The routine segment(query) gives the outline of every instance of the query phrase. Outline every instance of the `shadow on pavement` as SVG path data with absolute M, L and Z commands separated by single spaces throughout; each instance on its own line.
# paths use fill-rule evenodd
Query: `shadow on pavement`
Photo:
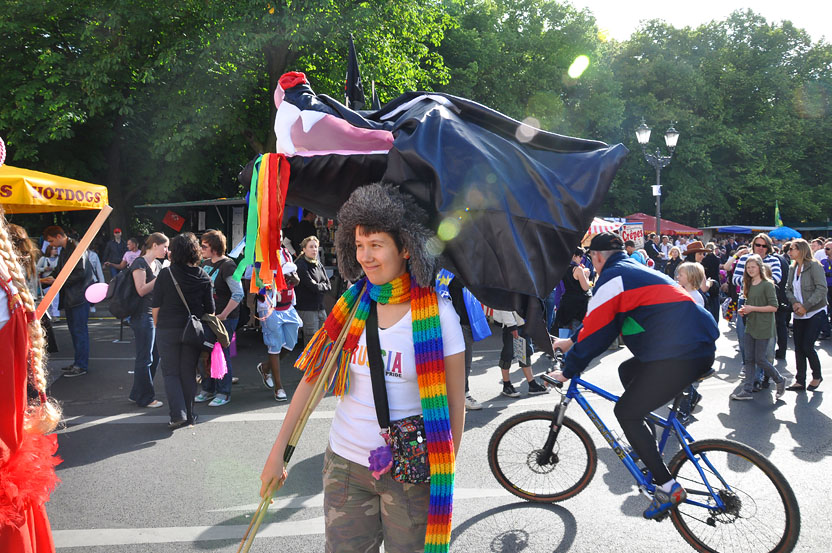
M 503 553 L 551 551 L 555 553 L 568 551 L 573 544 L 577 529 L 576 520 L 570 511 L 558 505 L 518 502 L 489 509 L 461 523 L 453 530 L 451 538 L 451 550 L 478 552 L 486 551 Z

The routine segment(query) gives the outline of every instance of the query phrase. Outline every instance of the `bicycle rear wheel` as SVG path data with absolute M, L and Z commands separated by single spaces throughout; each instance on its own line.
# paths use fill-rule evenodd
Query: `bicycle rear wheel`
M 753 449 L 743 444 L 727 440 L 704 440 L 691 443 L 690 448 L 714 491 L 727 506 L 723 509 L 717 509 L 713 497 L 708 491 L 695 465 L 686 455 L 684 450 L 678 452 L 671 461 L 669 467 L 670 473 L 688 492 L 688 501 L 697 501 L 708 505 L 708 509 L 684 502 L 671 512 L 671 519 L 683 538 L 698 551 L 725 553 L 744 552 L 784 553 L 792 551 L 797 541 L 800 528 L 799 508 L 793 492 L 784 476 L 770 461 Z M 705 457 L 713 467 L 706 465 Z
M 572 419 L 565 418 L 550 455 L 543 455 L 542 449 L 547 440 L 554 417 L 553 412 L 541 411 L 531 411 L 516 415 L 506 420 L 496 429 L 489 443 L 488 452 L 489 465 L 497 481 L 509 492 L 526 500 L 538 502 L 556 502 L 570 498 L 585 488 L 593 477 L 597 464 L 597 454 L 594 444 L 586 431 Z

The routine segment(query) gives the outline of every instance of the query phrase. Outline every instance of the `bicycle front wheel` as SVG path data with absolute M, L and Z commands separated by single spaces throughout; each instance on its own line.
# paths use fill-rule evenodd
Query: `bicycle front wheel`
M 526 500 L 538 502 L 556 502 L 570 498 L 585 488 L 593 477 L 597 464 L 597 455 L 595 447 L 588 433 L 573 420 L 565 417 L 550 455 L 543 452 L 554 418 L 553 413 L 545 411 L 530 411 L 510 417 L 497 428 L 490 441 L 488 451 L 489 465 L 497 481 L 509 492 Z
M 794 494 L 785 477 L 770 461 L 753 449 L 740 443 L 727 440 L 704 440 L 691 443 L 690 449 L 714 492 L 725 503 L 724 508 L 719 508 L 691 459 L 681 450 L 674 456 L 669 465 L 670 473 L 687 491 L 689 500 L 670 512 L 672 521 L 684 539 L 698 551 L 720 553 L 784 553 L 792 551 L 798 539 L 800 524 L 799 508 Z M 707 508 L 690 503 L 692 501 L 707 505 Z

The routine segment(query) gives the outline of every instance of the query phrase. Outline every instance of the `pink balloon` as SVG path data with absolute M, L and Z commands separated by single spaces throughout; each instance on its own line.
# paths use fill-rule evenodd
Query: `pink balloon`
M 105 299 L 107 293 L 108 287 L 108 283 L 96 283 L 91 285 L 86 289 L 85 293 L 85 297 L 89 302 L 94 304 L 100 302 Z

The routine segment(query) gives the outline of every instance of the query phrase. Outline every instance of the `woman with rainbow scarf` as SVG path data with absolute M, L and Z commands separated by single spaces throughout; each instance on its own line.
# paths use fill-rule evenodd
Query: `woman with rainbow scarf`
M 455 457 L 461 441 L 465 410 L 464 341 L 458 317 L 450 301 L 438 296 L 433 285 L 438 266 L 430 244 L 433 234 L 424 226 L 425 214 L 413 200 L 392 186 L 373 184 L 357 189 L 339 211 L 336 246 L 339 270 L 345 279 L 357 282 L 341 296 L 325 323 L 305 349 L 296 366 L 305 372 L 261 475 L 263 496 L 281 486 L 286 477 L 283 454 L 327 357 L 339 356 L 329 387 L 339 398 L 324 459 L 324 502 L 327 552 L 378 551 L 383 541 L 386 552 L 448 552 L 450 538 Z M 380 452 L 388 446 L 378 420 L 365 329 L 368 319 L 377 318 L 381 362 L 391 423 L 417 415 L 424 417 L 430 484 L 402 483 L 391 475 L 389 454 L 379 463 Z M 358 305 L 342 350 L 333 347 L 357 301 Z

